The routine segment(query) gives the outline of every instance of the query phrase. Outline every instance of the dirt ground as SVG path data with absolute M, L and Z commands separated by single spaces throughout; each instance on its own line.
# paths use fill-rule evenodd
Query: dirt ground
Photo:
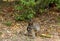
M 33 39 L 28 36 L 25 35 L 26 30 L 27 28 L 28 22 L 24 21 L 15 21 L 14 18 L 14 13 L 15 13 L 12 9 L 11 11 L 9 7 L 11 6 L 6 6 L 6 4 L 1 4 L 0 7 L 0 41 L 60 41 L 60 22 L 59 15 L 60 17 L 60 12 L 57 12 L 53 10 L 51 11 L 48 10 L 48 11 L 41 15 L 37 15 L 39 16 L 32 19 L 33 21 L 33 23 L 36 23 L 34 22 L 39 23 L 40 27 L 40 32 L 38 32 L 38 35 Z M 51 34 L 53 36 L 49 38 L 46 37 L 42 37 L 40 35 L 42 34 L 47 34 L 47 35 Z M 11 26 L 7 26 L 5 23 L 8 21 L 12 22 Z

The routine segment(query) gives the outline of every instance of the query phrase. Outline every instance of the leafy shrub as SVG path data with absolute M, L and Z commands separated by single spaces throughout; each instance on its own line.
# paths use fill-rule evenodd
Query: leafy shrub
M 28 20 L 34 17 L 35 13 L 35 12 L 32 7 L 36 6 L 35 5 L 35 0 L 20 0 L 20 5 L 16 6 L 18 5 L 15 6 L 15 10 L 21 11 L 23 11 L 19 13 L 21 14 L 15 14 L 15 20 Z
M 21 4 L 25 5 L 26 6 L 34 6 L 36 4 L 35 1 L 36 0 L 20 0 Z
M 57 7 L 59 10 L 60 8 L 60 0 L 58 0 L 56 1 Z
M 28 20 L 34 17 L 35 13 L 32 9 L 25 9 L 25 11 L 19 15 L 20 14 L 15 14 L 15 20 L 27 20 L 28 18 Z
M 44 12 L 46 6 L 49 6 L 49 4 L 55 2 L 57 4 L 57 8 L 60 8 L 60 0 L 21 0 L 18 2 L 15 2 L 18 4 L 19 3 L 19 6 L 15 6 L 15 10 L 21 11 L 22 9 L 23 12 L 19 14 L 16 14 L 15 17 L 16 20 L 24 20 L 33 18 L 36 12 Z

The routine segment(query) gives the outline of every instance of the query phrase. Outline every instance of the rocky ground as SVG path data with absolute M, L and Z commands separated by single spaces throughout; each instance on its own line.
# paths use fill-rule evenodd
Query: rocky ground
M 28 22 L 25 21 L 16 21 L 14 20 L 14 16 L 13 15 L 14 15 L 14 12 L 12 12 L 7 9 L 6 9 L 7 7 L 6 6 L 4 7 L 4 5 L 0 5 L 0 41 L 60 41 L 60 19 L 59 19 L 60 12 L 55 12 L 55 11 L 48 11 L 48 12 L 45 12 L 45 14 L 40 15 L 39 16 L 32 19 L 33 20 L 33 23 L 39 23 L 40 26 L 40 31 L 37 33 L 37 36 L 34 39 L 29 37 L 30 37 L 25 35 L 28 24 Z M 8 22 L 8 21 L 11 22 L 11 25 L 10 26 L 7 26 L 6 22 Z M 46 37 L 43 36 L 43 37 L 40 35 L 45 34 L 46 35 Z M 51 37 L 47 37 L 49 34 Z M 9 12 L 8 11 L 9 11 Z M 47 34 L 47 35 L 46 34 Z

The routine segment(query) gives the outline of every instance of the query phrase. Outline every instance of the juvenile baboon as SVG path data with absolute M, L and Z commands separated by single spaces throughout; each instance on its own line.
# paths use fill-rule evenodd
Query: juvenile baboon
M 27 32 L 28 36 L 32 36 L 34 39 L 36 37 L 36 33 L 40 31 L 40 27 L 39 23 L 37 23 L 33 22 L 35 23 L 31 22 L 28 24 L 27 30 L 28 34 Z

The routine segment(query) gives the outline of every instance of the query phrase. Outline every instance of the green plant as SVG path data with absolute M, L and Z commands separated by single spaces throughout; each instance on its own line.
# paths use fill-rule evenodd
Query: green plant
M 23 10 L 24 9 L 23 6 L 20 6 L 16 5 L 15 8 L 15 10 Z
M 34 17 L 35 13 L 32 9 L 26 9 L 23 13 L 19 15 L 20 14 L 15 14 L 15 20 L 28 20 Z
M 21 4 L 27 6 L 34 6 L 36 4 L 35 1 L 36 0 L 20 0 Z
M 57 4 L 57 8 L 60 8 L 60 0 L 20 0 L 19 3 L 18 7 L 16 4 L 15 9 L 15 10 L 22 11 L 24 12 L 19 12 L 20 14 L 17 13 L 15 16 L 15 19 L 18 20 L 25 20 L 33 18 L 36 13 L 39 12 L 41 14 L 43 12 L 44 12 L 46 6 L 49 6 L 49 4 L 55 2 Z
M 0 32 L 0 36 L 1 35 L 4 33 Z
M 35 13 L 35 12 L 32 7 L 36 6 L 35 5 L 35 0 L 20 0 L 20 5 L 16 6 L 18 5 L 15 6 L 15 10 L 22 11 L 24 11 L 19 13 L 21 14 L 15 14 L 15 20 L 28 20 L 34 17 Z
M 58 0 L 56 1 L 57 7 L 59 10 L 60 8 L 60 0 Z
M 25 20 L 25 17 L 22 15 L 17 15 L 19 14 L 15 15 L 15 20 L 20 21 L 21 20 Z
M 11 26 L 12 22 L 10 21 L 6 21 L 4 24 L 8 26 Z

